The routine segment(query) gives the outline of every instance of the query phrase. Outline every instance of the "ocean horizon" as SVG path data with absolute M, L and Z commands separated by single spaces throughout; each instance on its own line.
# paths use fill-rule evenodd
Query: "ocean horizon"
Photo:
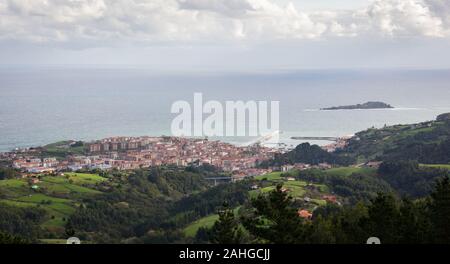
M 110 67 L 27 67 L 16 66 L 10 68 L 0 67 L 0 151 L 8 151 L 16 148 L 33 147 L 64 140 L 78 140 L 89 141 L 112 136 L 153 136 L 170 135 L 170 124 L 176 115 L 170 113 L 171 104 L 179 99 L 192 102 L 194 93 L 201 92 L 205 100 L 215 100 L 222 102 L 229 100 L 280 101 L 280 142 L 293 146 L 302 142 L 289 139 L 294 136 L 307 137 L 337 137 L 346 136 L 371 127 L 381 127 L 385 125 L 406 124 L 432 120 L 441 113 L 450 112 L 450 70 L 310 70 L 236 73 L 230 72 L 197 72 L 163 73 L 150 69 L 135 67 L 124 68 Z M 393 105 L 394 109 L 320 111 L 320 108 L 363 103 L 369 101 L 380 101 Z M 224 137 L 215 139 L 241 145 L 254 139 L 250 137 Z M 325 144 L 321 141 L 314 141 L 310 143 Z

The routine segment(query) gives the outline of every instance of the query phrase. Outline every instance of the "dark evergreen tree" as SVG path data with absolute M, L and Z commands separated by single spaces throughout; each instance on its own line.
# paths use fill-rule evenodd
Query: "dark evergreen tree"
M 441 180 L 439 180 L 434 191 L 432 192 L 431 197 L 431 220 L 433 224 L 433 232 L 434 242 L 439 243 L 443 243 L 447 244 L 450 243 L 450 181 L 448 177 L 446 177 Z
M 404 199 L 400 207 L 400 216 L 398 224 L 399 240 L 398 242 L 402 244 L 421 244 L 429 242 L 430 234 L 430 226 L 429 211 L 427 207 L 425 202 L 421 201 L 413 201 L 408 199 Z
M 309 227 L 308 232 L 308 234 L 307 243 L 314 244 L 334 244 L 337 242 L 333 233 L 333 224 L 331 220 L 331 218 L 327 219 L 320 216 L 317 217 L 316 217 L 312 224 L 313 225 L 306 225 L 306 227 Z
M 28 244 L 31 242 L 29 241 L 19 237 L 15 236 L 2 232 L 0 232 L 0 244 Z
M 20 174 L 17 170 L 9 168 L 6 168 L 0 167 L 0 180 L 8 179 L 12 179 L 20 176 Z
M 333 223 L 333 230 L 337 244 L 361 244 L 366 242 L 368 237 L 367 231 L 366 227 L 361 224 L 363 219 L 368 217 L 368 209 L 365 203 L 360 202 L 354 206 L 342 208 L 341 212 L 331 219 Z
M 210 240 L 211 243 L 220 244 L 240 244 L 242 237 L 242 231 L 239 225 L 239 223 L 235 217 L 233 209 L 229 207 L 228 203 L 224 203 L 223 207 L 218 213 L 220 218 L 214 224 L 211 230 Z
M 75 235 L 75 231 L 71 222 L 69 221 L 65 226 L 65 233 L 67 237 L 71 237 Z
M 208 228 L 204 227 L 200 227 L 197 231 L 194 239 L 194 243 L 197 244 L 204 244 L 208 243 L 211 239 L 211 230 Z
M 305 231 L 302 224 L 302 220 L 297 213 L 297 209 L 293 206 L 292 197 L 288 196 L 286 192 L 283 191 L 281 183 L 275 187 L 277 188 L 266 195 L 261 195 L 252 201 L 253 211 L 250 215 L 243 217 L 242 221 L 246 229 L 254 236 L 270 243 L 281 244 L 287 244 L 304 243 L 305 241 L 304 237 Z
M 367 238 L 372 237 L 378 237 L 382 243 L 386 244 L 390 244 L 397 243 L 399 239 L 398 234 L 398 226 L 400 214 L 399 210 L 398 205 L 393 195 L 389 194 L 382 194 L 380 193 L 371 203 L 368 208 L 368 217 L 362 219 L 362 226 L 367 230 L 368 236 Z

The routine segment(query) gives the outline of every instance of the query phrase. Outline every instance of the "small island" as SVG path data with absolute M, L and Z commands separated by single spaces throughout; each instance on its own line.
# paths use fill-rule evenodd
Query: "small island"
M 374 101 L 375 102 L 370 101 L 362 104 L 351 105 L 343 106 L 339 106 L 326 108 L 322 108 L 319 110 L 346 110 L 365 109 L 389 109 L 394 108 L 394 107 L 388 104 L 382 102 L 378 102 Z

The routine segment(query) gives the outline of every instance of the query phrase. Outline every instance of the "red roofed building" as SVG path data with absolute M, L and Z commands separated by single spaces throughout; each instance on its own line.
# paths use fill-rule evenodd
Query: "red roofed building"
M 337 199 L 336 196 L 332 195 L 324 195 L 323 198 L 325 200 L 332 203 L 337 203 Z
M 311 219 L 312 217 L 312 213 L 311 213 L 307 210 L 303 210 L 299 209 L 298 212 L 299 217 L 306 219 Z

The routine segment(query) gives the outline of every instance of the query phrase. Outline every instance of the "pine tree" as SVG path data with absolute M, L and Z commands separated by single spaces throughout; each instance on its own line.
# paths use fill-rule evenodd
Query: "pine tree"
M 398 242 L 402 244 L 415 244 L 428 243 L 429 239 L 429 233 L 431 224 L 429 220 L 428 213 L 427 204 L 420 200 L 416 201 L 412 201 L 408 199 L 404 199 L 400 207 L 400 216 L 398 226 L 398 231 L 400 235 L 400 239 Z
M 368 208 L 368 217 L 363 224 L 367 229 L 369 235 L 374 237 L 378 237 L 382 243 L 386 244 L 390 244 L 397 243 L 399 239 L 399 232 L 398 227 L 400 215 L 398 205 L 395 199 L 392 195 L 388 194 L 380 194 L 373 200 L 372 199 L 372 204 Z
M 214 224 L 211 230 L 210 242 L 216 244 L 240 244 L 242 237 L 242 231 L 239 225 L 239 223 L 235 217 L 233 209 L 229 208 L 228 203 L 224 203 L 223 207 L 218 213 L 220 218 Z
M 65 226 L 65 232 L 67 236 L 67 237 L 71 237 L 75 235 L 75 231 L 72 224 L 70 220 L 69 220 L 67 224 Z
M 27 244 L 31 243 L 31 242 L 16 236 L 11 235 L 6 233 L 0 232 L 0 244 Z
M 312 225 L 309 225 L 310 229 L 308 232 L 308 238 L 307 242 L 313 244 L 335 244 L 336 242 L 335 235 L 334 237 L 333 230 L 333 224 L 331 220 L 332 219 L 326 219 L 321 216 L 319 216 L 314 219 Z
M 431 195 L 431 220 L 433 224 L 433 236 L 435 240 L 434 242 L 446 244 L 450 243 L 450 181 L 448 176 L 437 182 L 435 189 Z
M 302 220 L 297 213 L 297 209 L 293 207 L 292 197 L 288 196 L 282 189 L 282 184 L 278 184 L 276 188 L 267 195 L 261 195 L 256 199 L 252 201 L 252 206 L 255 208 L 252 214 L 243 218 L 244 227 L 254 236 L 268 242 L 278 244 L 292 244 L 305 242 L 304 237 L 305 234 Z

